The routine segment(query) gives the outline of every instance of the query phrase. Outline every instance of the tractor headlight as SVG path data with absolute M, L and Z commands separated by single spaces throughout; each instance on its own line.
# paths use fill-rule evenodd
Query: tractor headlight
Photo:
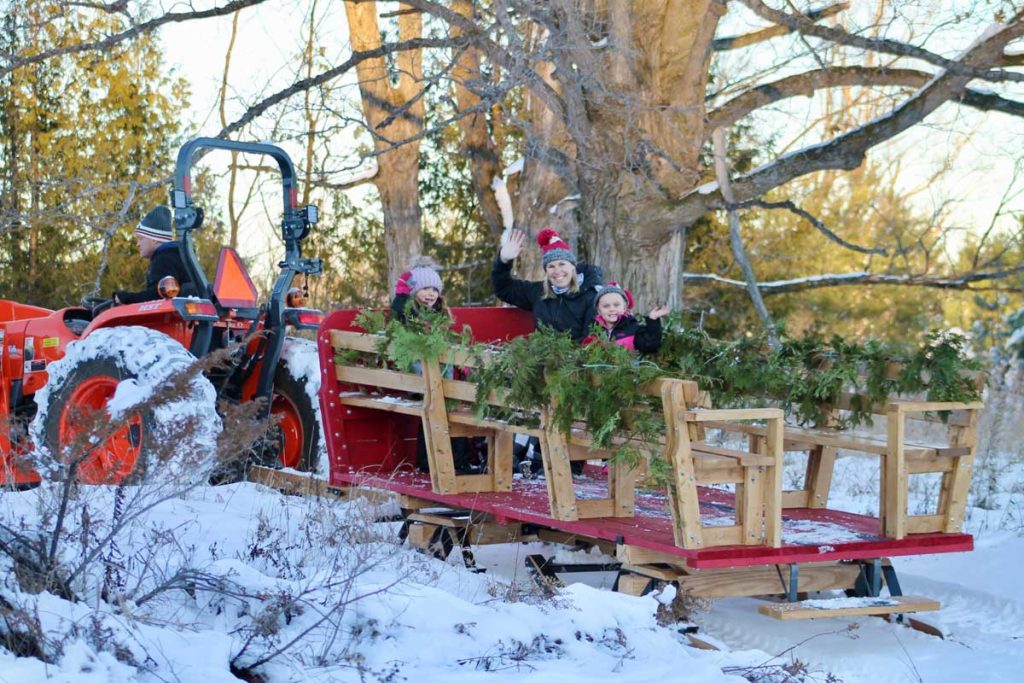
M 180 291 L 180 284 L 174 276 L 166 276 L 158 282 L 157 288 L 159 296 L 165 299 L 171 299 L 177 297 Z

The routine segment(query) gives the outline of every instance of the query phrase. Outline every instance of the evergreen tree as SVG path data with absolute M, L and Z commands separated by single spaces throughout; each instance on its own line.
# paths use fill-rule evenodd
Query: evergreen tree
M 38 305 L 57 307 L 76 303 L 83 294 L 92 294 L 105 257 L 108 264 L 97 294 L 140 283 L 147 265 L 139 259 L 130 228 L 153 204 L 166 202 L 166 188 L 155 181 L 169 176 L 181 126 L 179 111 L 187 105 L 188 92 L 183 80 L 167 75 L 158 43 L 151 35 L 104 50 L 70 54 L 15 69 L 0 80 L 0 296 Z M 126 16 L 114 13 L 89 13 L 55 0 L 28 2 L 0 0 L 0 50 L 16 57 L 32 56 L 57 47 L 97 40 L 128 27 Z

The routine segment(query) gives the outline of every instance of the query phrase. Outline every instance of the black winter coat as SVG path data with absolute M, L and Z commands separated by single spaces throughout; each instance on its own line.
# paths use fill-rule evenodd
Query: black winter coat
M 512 263 L 502 263 L 499 255 L 494 262 L 491 275 L 494 294 L 502 301 L 520 308 L 532 311 L 537 325 L 544 325 L 563 332 L 568 331 L 577 343 L 582 342 L 589 332 L 594 313 L 594 304 L 599 286 L 604 284 L 602 271 L 599 267 L 581 263 L 577 268 L 578 275 L 583 275 L 579 292 L 560 294 L 545 300 L 543 281 L 530 281 L 514 279 L 511 274 Z
M 169 275 L 174 276 L 181 287 L 181 293 L 186 294 L 194 292 L 191 277 L 182 260 L 180 255 L 178 242 L 166 242 L 157 247 L 150 257 L 151 261 L 146 276 L 146 284 L 145 289 L 135 292 L 118 291 L 114 293 L 116 298 L 123 304 L 131 304 L 160 299 L 157 287 L 160 280 Z
M 660 348 L 662 341 L 662 328 L 660 319 L 652 319 L 645 316 L 641 319 L 624 313 L 610 330 L 601 326 L 604 336 L 603 338 L 641 353 L 656 353 Z
M 390 307 L 392 314 L 392 318 L 404 324 L 410 316 L 417 318 L 419 317 L 418 305 L 411 294 L 396 294 L 391 301 Z M 436 312 L 445 311 L 443 298 L 439 296 L 432 308 Z

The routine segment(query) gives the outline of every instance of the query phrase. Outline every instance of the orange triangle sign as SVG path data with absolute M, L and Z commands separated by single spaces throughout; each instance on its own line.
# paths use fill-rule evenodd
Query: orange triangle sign
M 258 293 L 239 255 L 233 248 L 226 247 L 221 249 L 219 260 L 214 283 L 214 295 L 221 306 L 233 308 L 251 308 L 256 307 L 258 299 Z

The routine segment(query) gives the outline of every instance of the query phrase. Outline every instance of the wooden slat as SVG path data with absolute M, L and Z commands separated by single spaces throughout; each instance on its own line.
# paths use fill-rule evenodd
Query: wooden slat
M 556 520 L 573 521 L 579 518 L 572 478 L 571 467 L 566 439 L 552 423 L 550 410 L 542 412 L 542 421 L 543 435 L 541 439 L 541 451 L 549 497 L 550 513 Z
M 765 542 L 772 547 L 781 547 L 782 539 L 782 522 L 781 513 L 782 507 L 781 494 L 782 490 L 784 426 L 782 412 L 778 411 L 777 415 L 768 422 L 768 431 L 765 438 L 766 455 L 774 460 L 774 464 L 766 468 L 765 475 L 762 479 L 764 487 L 765 522 Z
M 677 578 L 680 589 L 695 596 L 710 598 L 739 596 L 782 595 L 788 593 L 789 575 L 788 566 L 765 566 L 700 570 Z M 810 592 L 854 588 L 860 569 L 854 564 L 828 564 L 822 565 L 806 564 L 800 566 L 798 585 L 799 590 Z
M 378 335 L 373 335 L 357 332 L 337 330 L 330 330 L 331 347 L 338 349 L 353 350 L 374 353 L 378 352 L 378 345 L 383 338 Z
M 782 492 L 781 497 L 783 509 L 790 508 L 805 508 L 809 507 L 808 503 L 809 499 L 809 491 L 805 490 L 788 490 Z
M 939 610 L 941 606 L 938 601 L 918 596 L 897 596 L 877 599 L 879 604 L 864 606 L 840 607 L 846 599 L 838 598 L 835 608 L 824 608 L 811 607 L 805 602 L 765 604 L 758 607 L 759 613 L 781 620 L 789 620 L 838 617 L 843 616 L 870 616 L 901 613 Z
M 392 370 L 344 366 L 338 365 L 336 369 L 336 377 L 339 382 L 353 384 L 365 385 L 417 393 L 422 393 L 426 390 L 423 377 L 413 374 L 400 372 Z
M 908 516 L 906 522 L 906 533 L 910 534 L 921 533 L 934 533 L 942 531 L 945 520 L 945 515 L 938 514 L 932 515 L 918 515 Z
M 448 417 L 442 385 L 442 374 L 436 362 L 423 362 L 423 376 L 425 388 L 424 401 L 423 427 L 432 486 L 434 493 L 450 494 L 458 492 L 452 447 L 448 424 Z
M 955 458 L 951 472 L 944 476 L 939 512 L 945 516 L 943 531 L 947 533 L 955 533 L 960 531 L 967 502 L 967 498 L 973 471 L 974 454 L 976 445 L 978 412 L 972 412 L 968 426 L 952 428 L 951 445 L 967 447 L 970 453 Z
M 523 434 L 531 436 L 539 437 L 543 435 L 543 431 L 539 429 L 510 424 L 500 421 L 487 418 L 479 418 L 472 414 L 460 411 L 453 411 L 448 414 L 449 422 L 481 427 L 516 434 Z
M 677 546 L 690 549 L 704 546 L 693 456 L 690 447 L 690 435 L 684 413 L 686 406 L 684 395 L 684 386 L 676 383 L 667 383 L 662 386 L 662 399 L 666 433 L 664 457 L 669 466 L 668 490 L 669 494 L 669 505 L 673 520 L 674 541 Z
M 882 464 L 882 473 L 884 481 L 884 515 L 882 515 L 882 522 L 885 535 L 897 539 L 902 539 L 906 533 L 907 495 L 907 473 L 904 448 L 905 426 L 901 409 L 897 406 L 891 406 L 887 417 L 888 429 L 888 449 Z
M 664 567 L 653 565 L 634 565 L 624 564 L 619 568 L 623 572 L 630 572 L 651 578 L 669 582 L 674 581 L 687 575 L 683 570 L 669 567 Z
M 902 413 L 921 412 L 934 412 L 960 410 L 979 410 L 984 407 L 984 403 L 980 401 L 968 402 L 947 402 L 925 401 L 914 401 L 895 399 L 890 401 L 890 410 L 894 407 L 898 407 Z
M 480 545 L 515 543 L 522 541 L 521 524 L 501 524 L 494 522 L 484 522 L 482 523 L 473 523 L 468 530 L 468 537 L 470 544 L 475 546 Z
M 700 485 L 727 484 L 738 483 L 744 481 L 744 468 L 739 465 L 734 465 L 726 467 L 716 467 L 708 469 L 703 467 L 703 460 L 695 458 L 695 477 L 696 483 Z M 718 461 L 724 463 L 724 459 Z
M 637 470 L 622 463 L 615 462 L 609 465 L 609 476 L 608 485 L 614 505 L 613 515 L 617 517 L 632 517 L 635 513 L 635 494 L 638 475 Z
M 732 459 L 740 463 L 745 466 L 766 466 L 774 464 L 774 459 L 770 457 L 744 451 L 714 446 L 708 444 L 703 442 L 693 442 L 690 447 L 694 453 L 712 455 Z
M 576 506 L 579 519 L 586 519 L 602 517 L 611 517 L 615 516 L 615 508 L 614 501 L 610 498 L 603 499 L 576 500 Z
M 656 564 L 664 564 L 682 566 L 685 562 L 685 558 L 678 556 L 634 545 L 624 543 L 616 545 L 615 552 L 616 559 L 625 564 L 635 565 Z
M 951 457 L 933 457 L 931 458 L 915 458 L 907 460 L 907 468 L 908 474 L 920 474 L 929 473 L 948 472 L 952 471 L 957 458 Z
M 744 543 L 744 528 L 740 525 L 732 525 L 728 526 L 703 526 L 702 533 L 705 547 L 721 546 L 726 545 L 740 545 Z
M 749 409 L 705 409 L 686 411 L 686 420 L 697 422 L 743 420 L 757 420 L 774 418 L 782 415 L 781 409 L 775 408 L 751 408 Z
M 742 544 L 755 545 L 761 544 L 764 538 L 765 502 L 764 496 L 765 488 L 762 481 L 766 476 L 765 467 L 744 467 L 744 482 L 736 487 L 736 520 L 738 525 L 742 527 L 743 533 Z
M 422 417 L 423 413 L 423 405 L 421 401 L 413 402 L 399 403 L 366 396 L 342 395 L 338 400 L 340 404 L 353 407 L 359 407 L 411 415 Z
M 488 474 L 475 474 L 457 475 L 455 479 L 456 489 L 458 493 L 470 493 L 489 492 L 494 489 L 494 483 L 492 475 Z
M 470 403 L 476 403 L 477 385 L 472 382 L 458 380 L 444 379 L 442 383 L 445 395 L 448 399 L 454 399 Z M 504 396 L 507 392 L 504 390 L 491 391 L 488 397 L 488 404 L 492 406 L 501 407 L 505 406 Z
M 513 466 L 514 434 L 507 431 L 497 431 L 490 445 L 493 451 L 494 491 L 510 491 L 512 487 L 513 475 Z
M 827 507 L 836 456 L 836 448 L 831 446 L 819 446 L 808 453 L 808 461 L 805 476 L 805 488 L 808 494 L 806 507 L 814 509 L 822 509 Z

